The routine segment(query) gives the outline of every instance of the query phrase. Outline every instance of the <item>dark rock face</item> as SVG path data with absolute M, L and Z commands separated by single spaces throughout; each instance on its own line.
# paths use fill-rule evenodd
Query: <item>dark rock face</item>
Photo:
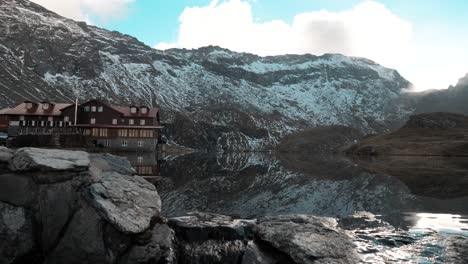
M 412 116 L 405 126 L 398 130 L 392 133 L 367 137 L 357 144 L 350 147 L 346 152 L 355 155 L 380 156 L 453 156 L 468 156 L 468 141 L 466 137 L 468 130 L 468 117 L 462 115 L 449 113 L 431 113 Z
M 25 99 L 47 98 L 51 100 L 68 102 L 77 96 L 81 101 L 92 98 L 104 98 L 112 103 L 160 105 L 163 121 L 168 129 L 167 140 L 200 149 L 238 150 L 271 149 L 284 134 L 318 125 L 343 125 L 356 127 L 363 131 L 370 132 L 386 130 L 389 124 L 405 118 L 413 109 L 412 103 L 401 99 L 401 91 L 410 84 L 394 70 L 388 69 L 366 59 L 345 57 L 337 54 L 315 55 L 293 55 L 262 57 L 251 54 L 237 53 L 217 47 L 208 47 L 195 50 L 171 50 L 164 52 L 155 50 L 130 36 L 105 30 L 61 17 L 27 0 L 2 0 L 0 5 L 0 50 L 2 85 L 0 89 L 0 108 Z
M 468 129 L 468 119 L 465 115 L 449 113 L 437 112 L 439 113 L 433 113 L 423 114 L 412 116 L 410 118 L 406 124 L 403 128 L 410 129 L 426 128 L 427 129 L 440 129 L 438 130 L 447 129 Z
M 305 155 L 316 155 L 337 153 L 341 151 L 341 148 L 354 143 L 361 139 L 364 135 L 358 130 L 353 128 L 342 126 L 325 126 L 323 127 L 316 127 L 288 135 L 282 139 L 276 148 L 278 152 L 285 153 L 291 153 Z
M 456 86 L 452 86 L 445 90 L 441 90 L 433 91 L 427 94 L 421 95 L 416 105 L 415 112 L 416 114 L 434 112 L 447 112 L 468 115 L 468 104 L 465 103 L 468 101 L 468 73 L 465 77 L 461 78 Z
M 29 253 L 35 250 L 34 239 L 33 222 L 29 211 L 22 207 L 18 207 L 0 202 L 0 263 L 12 263 L 15 261 L 22 259 L 26 259 Z

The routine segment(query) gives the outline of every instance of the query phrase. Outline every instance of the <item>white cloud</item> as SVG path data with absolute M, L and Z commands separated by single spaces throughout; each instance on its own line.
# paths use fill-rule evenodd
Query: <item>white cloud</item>
M 136 0 L 30 0 L 42 6 L 61 15 L 72 19 L 90 22 L 90 17 L 97 17 L 100 19 L 105 20 L 115 18 L 119 18 L 123 16 L 127 13 L 129 4 Z
M 216 45 L 240 52 L 249 52 L 261 55 L 277 55 L 290 53 L 299 54 L 310 53 L 319 55 L 325 53 L 341 53 L 346 55 L 363 57 L 371 59 L 385 66 L 397 69 L 405 77 L 414 83 L 420 90 L 430 88 L 444 88 L 457 79 L 451 79 L 455 73 L 454 67 L 459 71 L 464 67 L 468 72 L 468 63 L 447 67 L 436 75 L 420 71 L 422 64 L 427 62 L 416 43 L 412 24 L 394 14 L 382 4 L 371 0 L 366 0 L 349 10 L 338 12 L 331 12 L 324 10 L 297 14 L 292 23 L 277 20 L 265 22 L 257 22 L 254 18 L 250 2 L 241 0 L 231 0 L 223 1 L 213 0 L 208 6 L 198 7 L 186 7 L 180 17 L 180 23 L 178 37 L 175 43 L 159 43 L 155 48 L 163 49 L 176 47 L 183 48 L 197 48 L 209 45 Z M 422 45 L 427 45 L 428 52 L 436 48 L 420 41 Z

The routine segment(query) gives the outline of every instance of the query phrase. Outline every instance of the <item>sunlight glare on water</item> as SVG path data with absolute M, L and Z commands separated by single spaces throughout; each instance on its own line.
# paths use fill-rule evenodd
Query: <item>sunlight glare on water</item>
M 417 230 L 431 230 L 439 232 L 448 233 L 453 233 L 464 234 L 468 235 L 468 219 L 460 215 L 452 214 L 440 214 L 422 213 L 418 213 L 413 216 L 416 224 L 410 229 Z

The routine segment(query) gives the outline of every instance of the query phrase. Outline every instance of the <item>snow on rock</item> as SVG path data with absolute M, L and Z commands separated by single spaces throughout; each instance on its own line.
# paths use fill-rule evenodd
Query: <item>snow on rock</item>
M 369 60 L 334 54 L 315 56 L 310 54 L 263 57 L 245 53 L 238 53 L 212 46 L 195 50 L 175 49 L 164 51 L 154 50 L 130 36 L 109 31 L 61 17 L 25 0 L 5 0 L 0 3 L 0 33 L 0 48 L 6 50 L 0 57 L 5 63 L 0 66 L 0 105 L 7 106 L 24 99 L 41 100 L 46 97 L 52 100 L 70 102 L 77 97 L 81 99 L 100 98 L 115 103 L 127 104 L 136 103 L 159 106 L 162 110 L 162 117 L 168 128 L 167 139 L 194 148 L 207 148 L 229 150 L 247 150 L 270 149 L 283 135 L 312 126 L 325 125 L 345 125 L 355 127 L 366 133 L 386 130 L 389 124 L 398 122 L 414 110 L 411 104 L 401 99 L 401 91 L 411 85 L 394 70 L 385 68 Z M 184 134 L 180 130 L 181 124 L 176 121 L 184 116 Z

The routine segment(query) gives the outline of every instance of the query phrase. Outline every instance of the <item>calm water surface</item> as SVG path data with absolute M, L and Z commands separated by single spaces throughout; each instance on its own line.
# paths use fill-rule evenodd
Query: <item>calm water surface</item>
M 254 218 L 266 215 L 293 214 L 306 214 L 342 218 L 361 212 L 369 213 L 386 225 L 378 227 L 364 225 L 351 230 L 358 237 L 356 244 L 363 255 L 363 262 L 412 263 L 468 263 L 468 160 L 458 159 L 404 157 L 396 158 L 357 160 L 336 156 L 277 156 L 262 154 L 235 153 L 227 155 L 211 155 L 193 154 L 161 160 L 152 166 L 159 176 L 149 178 L 157 187 L 163 201 L 163 214 L 169 217 L 180 216 L 192 211 L 212 212 L 247 218 Z M 136 165 L 144 163 L 141 158 L 133 157 L 131 162 Z

